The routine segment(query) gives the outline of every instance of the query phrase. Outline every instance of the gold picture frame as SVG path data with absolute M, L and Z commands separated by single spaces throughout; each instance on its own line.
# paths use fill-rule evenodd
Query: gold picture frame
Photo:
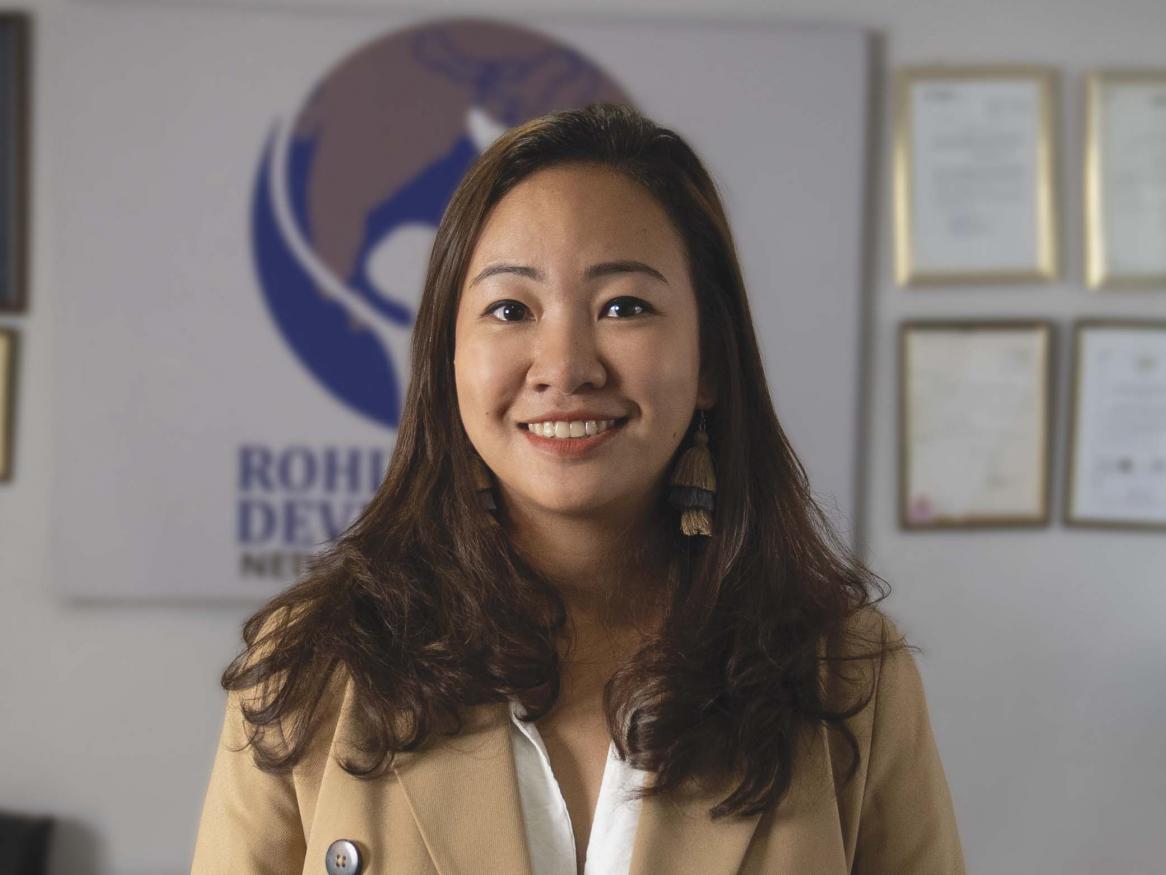
M 1086 79 L 1084 171 L 1086 284 L 1094 291 L 1166 290 L 1166 220 L 1161 211 L 1166 202 L 1166 177 L 1161 169 L 1166 158 L 1166 69 L 1114 69 L 1093 71 Z M 1114 173 L 1108 162 L 1116 163 L 1124 179 L 1115 195 L 1107 181 Z M 1157 250 L 1149 255 L 1151 264 L 1137 263 L 1146 255 L 1129 249 L 1147 241 Z M 1133 203 L 1119 202 L 1131 188 L 1138 190 Z M 1147 187 L 1154 201 L 1140 218 L 1137 213 L 1144 210 Z M 1120 240 L 1126 251 L 1114 254 Z
M 1101 318 L 1085 318 L 1073 322 L 1072 392 L 1063 516 L 1065 524 L 1072 527 L 1156 531 L 1166 530 L 1166 440 L 1162 435 L 1161 418 L 1130 407 L 1130 399 L 1147 399 L 1147 403 L 1166 407 L 1166 321 Z M 1158 510 L 1153 518 L 1118 511 L 1131 505 L 1154 506 Z M 1086 339 L 1092 332 L 1103 342 L 1087 355 Z M 1157 421 L 1159 446 L 1156 455 L 1150 447 Z M 1089 368 L 1104 360 L 1104 374 L 1092 374 Z M 1123 415 L 1137 430 L 1120 427 Z M 1088 491 L 1081 486 L 1087 468 L 1090 482 Z M 1155 358 L 1152 372 L 1144 360 Z M 1092 512 L 1078 503 L 1093 504 Z M 1139 381 L 1134 374 L 1135 369 L 1145 377 Z M 1130 480 L 1139 476 L 1144 478 L 1140 484 Z M 1094 429 L 1097 422 L 1103 423 L 1101 429 Z M 1090 493 L 1083 501 L 1081 493 Z M 1091 396 L 1084 403 L 1083 394 Z
M 1045 320 L 911 320 L 900 323 L 898 396 L 899 458 L 898 497 L 900 527 L 907 530 L 1047 526 L 1051 519 L 1050 441 L 1052 420 L 1054 324 Z
M 11 481 L 13 474 L 13 465 L 15 430 L 15 404 L 17 357 L 18 353 L 18 334 L 15 329 L 0 327 L 0 482 Z
M 1056 120 L 1057 71 L 1041 66 L 1001 65 L 993 66 L 919 66 L 899 68 L 894 75 L 894 182 L 895 280 L 901 287 L 1048 282 L 1059 278 L 1058 191 Z M 1018 177 L 1026 193 L 1025 202 L 1015 207 L 1015 187 L 1009 177 Z M 934 143 L 930 150 L 918 150 L 917 138 Z M 932 108 L 920 117 L 916 101 Z

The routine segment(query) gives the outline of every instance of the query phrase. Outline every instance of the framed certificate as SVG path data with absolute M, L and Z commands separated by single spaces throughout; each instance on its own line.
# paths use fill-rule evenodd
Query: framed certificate
M 0 328 L 0 481 L 11 480 L 13 467 L 13 449 L 15 429 L 15 396 L 16 378 L 17 334 L 14 329 Z
M 0 311 L 21 311 L 26 309 L 28 193 L 28 62 L 29 18 L 24 13 L 0 13 Z
M 1056 156 L 1054 132 L 1055 72 L 1040 67 L 914 67 L 898 70 L 895 79 L 895 266 L 897 283 L 908 286 L 969 283 L 1008 283 L 1053 280 L 1058 272 Z
M 1157 71 L 1101 71 L 1090 75 L 1087 86 L 1085 172 L 1086 228 L 1086 276 L 1089 287 L 1100 290 L 1166 288 L 1166 69 Z
M 1101 320 L 1080 320 L 1074 326 L 1073 406 L 1065 519 L 1069 525 L 1158 529 L 1166 528 L 1166 322 Z
M 906 529 L 1046 525 L 1049 520 L 1049 430 L 1051 397 L 1050 381 L 1053 326 L 1043 321 L 913 321 L 900 326 L 900 481 L 899 485 L 900 525 Z

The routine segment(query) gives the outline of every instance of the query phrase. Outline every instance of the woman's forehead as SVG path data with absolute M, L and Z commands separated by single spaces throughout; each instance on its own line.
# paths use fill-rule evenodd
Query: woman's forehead
M 683 260 L 683 243 L 660 203 L 642 186 L 616 170 L 597 165 L 569 165 L 540 170 L 520 182 L 497 203 L 487 217 L 473 251 L 467 281 L 490 261 L 543 261 L 544 267 L 569 265 L 589 266 L 597 260 L 623 260 L 658 261 L 674 266 L 677 259 Z

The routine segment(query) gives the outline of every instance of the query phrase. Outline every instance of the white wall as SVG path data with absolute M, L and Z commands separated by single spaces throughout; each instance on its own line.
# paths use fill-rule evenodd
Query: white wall
M 1081 74 L 1093 66 L 1165 65 L 1166 5 L 1159 0 L 981 0 L 975 3 L 902 0 L 773 0 L 767 3 L 730 3 L 735 19 L 831 20 L 867 26 L 884 36 L 885 64 L 1014 61 L 1052 64 L 1062 70 L 1063 224 L 1068 280 L 1051 286 L 906 292 L 890 279 L 889 124 L 884 124 L 875 190 L 869 433 L 858 437 L 866 476 L 865 524 L 870 562 L 895 588 L 887 608 L 925 652 L 920 662 L 972 872 L 980 873 L 1149 873 L 1162 871 L 1166 857 L 1166 695 L 1166 539 L 1159 534 L 1065 530 L 906 534 L 896 524 L 895 330 L 904 317 L 1050 317 L 1064 327 L 1078 314 L 1166 318 L 1166 293 L 1096 296 L 1082 287 L 1079 174 Z M 55 355 L 49 311 L 54 301 L 50 201 L 52 170 L 36 152 L 32 310 L 26 317 L 0 317 L 0 324 L 20 326 L 24 343 L 19 397 L 18 478 L 0 490 L 0 807 L 52 812 L 64 817 L 55 872 L 82 875 L 180 872 L 186 867 L 220 716 L 216 674 L 234 651 L 243 608 L 62 605 L 47 580 L 52 444 L 50 396 Z M 589 7 L 588 15 L 708 17 L 706 4 L 604 0 Z M 1067 335 L 1058 344 L 1055 506 L 1060 508 L 1067 406 Z M 441 4 L 442 8 L 490 14 L 527 11 L 534 3 Z M 64 0 L 38 0 L 30 8 L 68 14 Z M 539 11 L 572 9 L 568 0 L 538 4 Z

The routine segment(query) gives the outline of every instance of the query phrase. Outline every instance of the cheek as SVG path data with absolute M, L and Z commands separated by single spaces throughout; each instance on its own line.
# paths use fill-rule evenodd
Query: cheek
M 673 365 L 665 366 L 669 359 L 665 356 L 652 359 L 636 369 L 627 371 L 623 384 L 628 396 L 639 401 L 641 405 L 641 412 L 650 428 L 649 433 L 654 435 L 653 440 L 669 440 L 675 444 L 680 441 L 689 424 L 695 404 L 697 389 L 697 376 L 686 368 Z
M 519 368 L 513 357 L 509 355 L 497 343 L 482 343 L 471 336 L 461 341 L 458 347 L 455 365 L 455 377 L 459 400 L 463 406 L 463 413 L 471 413 L 478 416 L 493 414 L 514 391 L 516 381 L 520 382 Z
M 632 383 L 649 398 L 655 397 L 667 405 L 681 403 L 689 394 L 695 399 L 699 370 L 699 356 L 698 341 L 695 330 L 673 331 L 647 340 L 640 338 L 621 347 L 618 354 L 619 360 L 618 367 L 627 383 Z

